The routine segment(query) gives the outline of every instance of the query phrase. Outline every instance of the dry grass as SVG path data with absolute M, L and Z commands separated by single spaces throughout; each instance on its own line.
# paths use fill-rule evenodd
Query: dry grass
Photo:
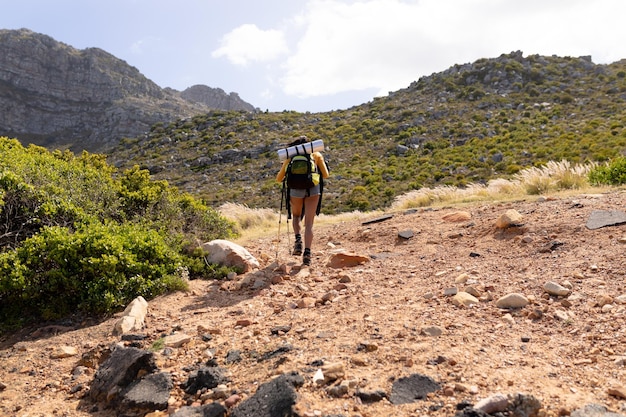
M 604 192 L 606 188 L 591 187 L 587 179 L 587 174 L 598 164 L 572 165 L 567 161 L 549 162 L 546 166 L 539 168 L 534 167 L 521 171 L 512 180 L 496 179 L 489 181 L 487 185 L 479 184 L 471 184 L 463 188 L 447 186 L 420 189 L 398 196 L 388 211 L 395 212 L 413 208 L 433 206 L 470 204 L 476 202 L 522 200 L 530 196 L 546 194 L 567 194 L 573 192 Z M 242 241 L 276 233 L 278 237 L 291 227 L 285 213 L 280 213 L 270 208 L 252 209 L 244 205 L 235 203 L 227 203 L 218 208 L 221 214 L 236 223 Z M 367 212 L 354 211 L 331 216 L 322 214 L 315 220 L 318 225 L 338 224 L 343 222 L 370 218 L 383 214 L 383 211 Z
M 551 161 L 545 166 L 540 168 L 534 167 L 520 171 L 512 180 L 496 179 L 489 181 L 487 185 L 479 184 L 471 184 L 464 188 L 458 188 L 446 186 L 433 188 L 425 188 L 412 191 L 396 198 L 392 206 L 392 210 L 399 210 L 420 207 L 448 204 L 459 204 L 480 201 L 496 201 L 516 199 L 521 199 L 528 196 L 562 192 L 569 190 L 585 191 L 592 188 L 588 181 L 587 176 L 590 170 L 598 164 L 593 163 L 572 165 L 567 161 L 555 162 Z

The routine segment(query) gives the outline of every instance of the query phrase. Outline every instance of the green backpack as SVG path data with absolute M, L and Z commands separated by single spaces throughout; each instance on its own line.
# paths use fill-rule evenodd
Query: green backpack
M 304 155 L 297 155 L 291 158 L 286 170 L 286 184 L 291 189 L 308 189 L 320 184 L 320 175 L 314 160 L 308 153 Z

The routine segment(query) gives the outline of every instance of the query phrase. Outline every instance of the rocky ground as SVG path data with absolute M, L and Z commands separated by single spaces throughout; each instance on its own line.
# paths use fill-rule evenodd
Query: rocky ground
M 288 255 L 286 234 L 277 246 L 276 236 L 241 242 L 261 263 L 261 269 L 223 282 L 192 281 L 190 292 L 170 294 L 150 301 L 142 347 L 156 350 L 159 368 L 172 374 L 176 385 L 170 397 L 170 413 L 184 405 L 237 399 L 245 400 L 255 392 L 259 385 L 284 372 L 297 371 L 306 381 L 297 391 L 296 413 L 301 416 L 453 416 L 459 403 L 473 403 L 497 393 L 532 395 L 541 401 L 540 415 L 566 415 L 588 404 L 600 404 L 617 413 L 626 414 L 626 224 L 590 229 L 586 225 L 594 211 L 622 211 L 626 202 L 626 193 L 618 191 L 607 194 L 533 199 L 528 201 L 480 204 L 436 209 L 418 209 L 366 224 L 361 220 L 316 228 L 313 266 L 302 269 L 298 258 Z M 86 395 L 98 365 L 98 356 L 121 339 L 111 333 L 119 315 L 103 321 L 49 325 L 20 332 L 0 340 L 0 414 L 22 416 L 106 416 L 115 414 L 89 402 Z M 386 397 L 369 403 L 358 392 L 390 393 L 394 380 L 416 374 L 432 377 L 441 387 L 421 400 L 408 404 L 392 404 Z M 178 387 L 194 368 L 212 358 L 228 371 L 230 381 L 221 394 L 212 391 L 189 396 Z M 341 371 L 337 381 L 313 382 L 322 364 L 337 366 Z M 190 336 L 181 346 L 160 346 L 160 338 L 173 334 Z M 508 210 L 515 210 L 522 217 L 504 229 L 495 225 Z M 343 252 L 365 259 L 364 263 L 338 265 L 336 254 Z M 516 309 L 502 308 L 502 297 L 512 294 L 527 305 Z M 558 296 L 546 292 L 547 282 L 558 290 L 568 292 Z M 343 382 L 348 391 L 331 390 Z M 467 292 L 475 297 L 459 298 Z

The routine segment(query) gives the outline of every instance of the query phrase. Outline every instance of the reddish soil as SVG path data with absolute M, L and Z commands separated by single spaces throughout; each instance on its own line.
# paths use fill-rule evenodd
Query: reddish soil
M 543 403 L 542 415 L 563 415 L 592 402 L 624 414 L 626 401 L 618 393 L 626 387 L 626 304 L 622 304 L 626 290 L 626 224 L 590 230 L 585 225 L 593 210 L 624 210 L 626 193 L 618 191 L 607 194 L 548 198 L 517 202 L 476 204 L 460 207 L 421 209 L 364 225 L 360 219 L 330 226 L 316 226 L 312 267 L 303 269 L 298 258 L 289 256 L 285 234 L 278 244 L 271 236 L 241 243 L 261 262 L 261 269 L 224 282 L 191 281 L 189 292 L 172 294 L 149 301 L 146 349 L 164 334 L 175 332 L 191 335 L 191 341 L 167 356 L 156 352 L 160 368 L 173 374 L 176 385 L 186 380 L 190 369 L 212 356 L 231 373 L 228 389 L 246 399 L 262 383 L 283 372 L 298 371 L 307 382 L 298 389 L 297 411 L 303 416 L 452 416 L 461 400 L 472 403 L 496 393 L 533 395 Z M 21 416 L 104 416 L 112 413 L 96 409 L 83 398 L 96 371 L 98 353 L 121 340 L 111 332 L 120 314 L 104 321 L 41 327 L 22 331 L 0 340 L 0 414 Z M 385 400 L 365 404 L 354 395 L 357 390 L 390 392 L 394 380 L 417 373 L 434 378 L 442 387 L 422 401 L 396 406 Z M 348 394 L 340 398 L 328 395 L 327 386 L 312 383 L 320 362 L 342 364 L 345 374 L 340 380 L 352 381 Z M 522 293 L 531 304 L 515 311 L 497 308 L 496 299 L 511 293 Z M 366 263 L 336 269 L 327 264 L 341 251 L 370 258 Z M 453 287 L 460 291 L 470 284 L 480 301 L 470 307 L 458 307 L 453 301 Z M 497 219 L 511 208 L 523 216 L 519 225 L 503 230 L 495 228 Z M 185 404 L 202 404 L 203 398 L 187 397 L 177 386 L 172 393 L 170 412 Z M 572 289 L 568 296 L 549 296 L 542 287 L 550 280 Z M 258 356 L 288 344 L 292 350 L 259 362 Z M 52 359 L 61 345 L 76 348 L 76 356 Z M 241 362 L 224 364 L 230 350 L 241 350 Z M 453 221 L 449 215 L 461 212 L 472 217 Z M 212 333 L 212 340 L 203 341 L 201 334 Z M 443 331 L 439 336 L 428 335 L 432 329 Z

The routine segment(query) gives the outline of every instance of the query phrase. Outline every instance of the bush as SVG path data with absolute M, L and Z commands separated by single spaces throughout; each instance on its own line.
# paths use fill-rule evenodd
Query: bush
M 626 157 L 619 157 L 602 166 L 598 166 L 591 170 L 588 176 L 590 183 L 596 185 L 621 185 L 626 183 Z
M 235 224 L 199 200 L 170 186 L 164 181 L 152 181 L 148 171 L 134 167 L 116 178 L 116 169 L 106 164 L 104 156 L 83 153 L 79 158 L 68 152 L 50 152 L 38 146 L 23 147 L 16 141 L 0 137 L 0 265 L 0 328 L 9 321 L 20 324 L 28 320 L 61 318 L 76 311 L 92 314 L 110 313 L 123 307 L 134 298 L 141 295 L 148 299 L 165 292 L 186 287 L 184 278 L 190 273 L 195 277 L 220 278 L 229 272 L 215 266 L 206 265 L 202 254 L 192 249 L 199 242 L 236 236 Z
M 186 284 L 177 271 L 182 266 L 182 257 L 165 240 L 158 232 L 133 224 L 119 225 L 111 223 L 106 225 L 95 223 L 82 226 L 74 232 L 62 227 L 47 227 L 35 236 L 28 239 L 16 250 L 0 254 L 0 316 L 4 319 L 17 314 L 48 319 L 57 319 L 75 311 L 99 314 L 110 313 L 124 306 L 139 294 L 145 298 L 152 298 L 167 291 L 184 288 Z

